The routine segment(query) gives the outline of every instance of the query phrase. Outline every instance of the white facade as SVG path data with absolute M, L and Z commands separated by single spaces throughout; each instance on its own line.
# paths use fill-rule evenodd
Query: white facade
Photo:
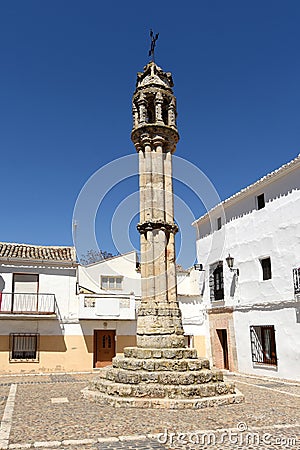
M 56 371 L 67 370 L 79 370 L 76 360 L 72 366 L 71 349 L 66 336 L 70 334 L 70 328 L 78 317 L 78 296 L 76 292 L 77 270 L 75 251 L 73 247 L 50 247 L 22 244 L 0 243 L 0 371 L 6 373 Z
M 241 372 L 295 379 L 300 379 L 300 323 L 297 319 L 300 303 L 295 293 L 292 270 L 300 268 L 300 155 L 294 160 L 223 202 L 193 224 L 197 227 L 197 260 L 204 265 L 205 274 L 200 287 L 203 291 L 203 301 L 209 313 L 210 321 L 211 347 L 210 351 L 217 365 L 221 364 L 216 333 L 223 327 L 228 330 L 225 314 L 232 315 L 234 332 L 230 344 L 234 349 L 228 349 L 233 367 Z M 215 270 L 218 264 L 223 270 L 224 295 L 213 296 L 218 287 Z M 234 258 L 234 268 L 239 268 L 239 276 L 236 270 L 231 271 L 226 264 L 228 253 Z M 274 358 L 271 362 L 268 353 L 271 347 Z M 274 336 L 275 343 L 270 344 Z M 217 229 L 221 221 L 221 229 Z
M 57 307 L 57 313 L 62 320 L 68 320 L 77 317 L 78 303 L 76 292 L 76 283 L 77 265 L 75 262 L 66 264 L 42 262 L 36 263 L 28 260 L 19 262 L 13 261 L 0 261 L 0 275 L 1 279 L 4 284 L 2 291 L 3 300 L 2 303 L 2 310 L 5 305 L 5 298 L 9 299 L 9 295 L 14 292 L 13 277 L 16 274 L 26 274 L 24 275 L 34 274 L 38 276 L 38 295 L 43 296 L 49 294 L 54 296 Z M 4 317 L 4 310 L 1 317 Z
M 131 298 L 131 306 L 134 298 L 137 310 L 140 302 L 141 288 L 141 278 L 139 270 L 139 266 L 136 251 L 128 253 L 97 262 L 86 266 L 79 266 L 79 288 L 84 292 L 88 291 L 95 293 L 95 302 L 91 301 L 96 306 L 88 308 L 83 306 L 87 298 L 92 299 L 91 294 L 84 293 L 80 294 L 80 303 L 79 318 L 94 319 L 102 317 L 97 310 L 97 299 L 103 301 L 106 296 L 107 302 L 107 306 L 111 314 L 113 313 L 113 305 L 111 300 L 115 299 L 115 317 L 121 318 L 121 314 L 126 314 L 127 319 L 132 318 L 132 309 L 122 310 L 119 305 L 127 299 L 128 306 Z M 182 313 L 183 326 L 185 334 L 187 337 L 187 345 L 195 346 L 201 356 L 206 356 L 206 346 L 205 337 L 207 334 L 207 324 L 205 320 L 205 312 L 203 309 L 201 296 L 199 290 L 199 279 L 201 275 L 198 271 L 193 268 L 185 270 L 178 266 L 177 269 L 177 284 L 179 305 Z M 122 283 L 121 288 L 109 289 L 104 289 L 100 281 L 109 277 L 122 277 Z M 136 332 L 136 318 L 135 316 L 134 329 L 134 335 Z M 113 319 L 113 315 L 106 317 Z

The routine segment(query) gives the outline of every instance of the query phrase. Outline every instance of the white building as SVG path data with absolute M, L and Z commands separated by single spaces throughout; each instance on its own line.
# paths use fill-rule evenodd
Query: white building
M 77 313 L 76 276 L 77 268 L 74 247 L 50 247 L 22 244 L 0 243 L 0 370 L 5 373 L 26 372 L 34 372 L 70 370 L 78 370 L 80 366 L 78 356 L 78 341 L 73 323 Z
M 140 275 L 137 270 L 139 265 L 135 251 L 126 254 L 110 258 L 85 266 L 79 266 L 78 271 L 79 301 L 78 320 L 85 336 L 93 350 L 93 362 L 91 366 L 96 368 L 109 364 L 116 353 L 122 353 L 125 346 L 134 346 L 136 342 L 136 308 L 140 300 Z
M 207 351 L 216 366 L 246 373 L 294 379 L 300 379 L 300 296 L 300 155 L 293 160 L 222 202 L 194 223 L 197 230 L 197 258 L 205 270 L 200 288 L 203 293 L 203 302 L 209 317 L 210 341 Z M 234 268 L 230 269 L 226 260 L 229 254 L 234 258 Z

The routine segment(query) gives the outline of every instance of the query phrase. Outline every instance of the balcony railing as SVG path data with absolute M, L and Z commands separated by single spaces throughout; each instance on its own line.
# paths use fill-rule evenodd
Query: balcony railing
M 294 294 L 300 294 L 300 268 L 294 268 L 293 271 L 294 289 Z
M 56 300 L 54 294 L 48 294 L 20 293 L 0 293 L 0 314 L 20 314 L 43 315 L 58 315 L 59 313 Z

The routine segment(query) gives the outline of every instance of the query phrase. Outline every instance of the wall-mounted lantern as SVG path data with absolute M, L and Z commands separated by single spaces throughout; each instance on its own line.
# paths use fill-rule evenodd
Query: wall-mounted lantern
M 200 271 L 204 271 L 203 266 L 203 264 L 194 264 L 194 269 Z
M 235 272 L 237 275 L 238 277 L 239 275 L 239 269 L 237 268 L 232 267 L 234 266 L 234 259 L 229 253 L 228 256 L 226 259 L 227 264 L 230 270 L 231 271 Z

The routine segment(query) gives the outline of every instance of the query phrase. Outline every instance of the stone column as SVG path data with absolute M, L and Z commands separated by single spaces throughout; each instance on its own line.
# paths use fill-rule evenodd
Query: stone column
M 161 124 L 163 124 L 162 111 L 163 97 L 161 93 L 159 92 L 156 93 L 155 102 L 155 115 L 156 123 Z
M 174 127 L 176 127 L 176 106 L 175 99 L 173 98 L 170 103 L 168 109 L 168 125 Z
M 166 230 L 162 228 L 155 231 L 155 235 L 154 264 L 156 301 L 166 303 L 167 299 L 167 277 L 166 254 L 166 246 L 167 242 L 166 237 Z M 160 137 L 156 136 L 153 140 L 155 151 L 155 162 L 152 174 L 153 180 L 153 189 L 155 192 L 155 196 L 157 200 L 157 209 L 154 214 L 154 218 L 163 224 L 165 221 L 165 206 L 164 183 L 164 158 L 163 147 L 164 139 Z
M 146 107 L 146 103 L 147 103 L 145 98 L 143 94 L 142 93 L 137 101 L 139 109 L 139 123 L 142 124 L 146 123 L 146 114 L 147 116 Z
M 139 158 L 139 181 L 140 203 L 140 222 L 145 222 L 145 189 L 146 185 L 145 172 L 145 154 L 141 145 L 138 150 Z M 145 298 L 147 302 L 148 300 L 147 272 L 147 243 L 145 235 L 141 233 L 140 238 L 140 247 L 141 269 L 141 292 L 142 298 Z
M 153 220 L 153 199 L 152 176 L 152 154 L 151 141 L 147 135 L 142 136 L 142 144 L 144 148 L 145 159 L 144 172 L 145 187 L 144 192 L 144 206 L 141 205 L 141 208 L 144 208 L 144 221 L 148 222 Z M 147 284 L 147 299 L 150 301 L 154 301 L 155 291 L 154 268 L 154 238 L 153 234 L 151 230 L 146 230 L 144 235 L 145 239 L 145 257 Z

